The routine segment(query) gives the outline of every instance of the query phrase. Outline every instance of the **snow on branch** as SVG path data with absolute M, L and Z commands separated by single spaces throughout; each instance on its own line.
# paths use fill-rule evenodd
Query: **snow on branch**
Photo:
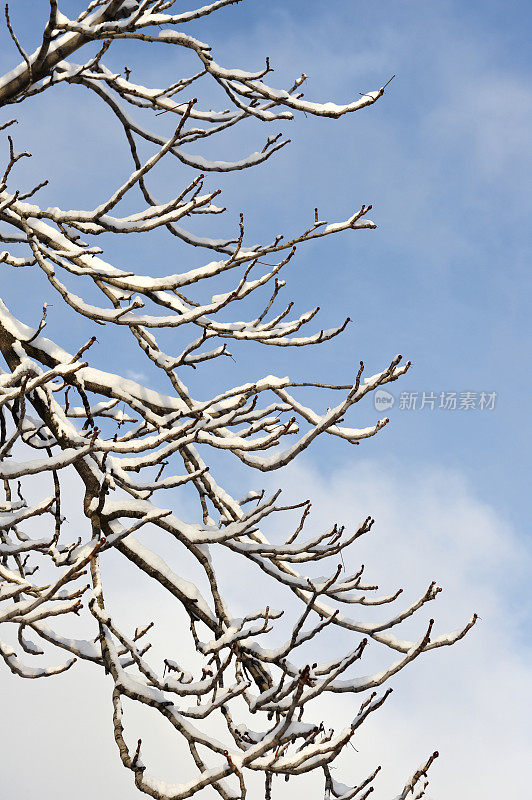
M 73 353 L 46 337 L 47 304 L 40 319 L 23 322 L 0 300 L 0 477 L 4 492 L 0 507 L 0 624 L 17 632 L 14 645 L 0 641 L 0 656 L 9 670 L 25 678 L 50 677 L 83 660 L 110 673 L 113 683 L 113 726 L 120 757 L 140 791 L 160 800 L 181 800 L 212 786 L 223 799 L 245 800 L 249 773 L 263 773 L 266 800 L 271 800 L 273 779 L 322 770 L 327 798 L 361 800 L 370 794 L 378 769 L 351 788 L 332 777 L 330 767 L 369 716 L 383 705 L 392 689 L 375 690 L 425 652 L 460 640 L 477 618 L 451 634 L 432 637 L 433 622 L 419 625 L 416 641 L 398 638 L 394 630 L 435 598 L 440 590 L 433 582 L 420 598 L 370 623 L 362 616 L 367 606 L 395 605 L 402 590 L 377 595 L 378 587 L 364 582 L 364 567 L 349 576 L 343 566 L 343 552 L 373 528 L 369 517 L 351 532 L 336 523 L 323 532 L 304 534 L 312 510 L 309 498 L 287 506 L 280 495 L 245 487 L 241 501 L 234 498 L 213 473 L 222 456 L 259 473 L 280 470 L 326 434 L 356 444 L 379 433 L 389 419 L 375 419 L 362 400 L 377 389 L 400 378 L 411 366 L 398 355 L 366 379 L 361 361 L 342 384 L 267 375 L 200 397 L 185 384 L 185 376 L 231 354 L 228 348 L 248 341 L 275 347 L 305 347 L 329 341 L 344 331 L 349 319 L 327 330 L 316 324 L 319 307 L 296 313 L 292 300 L 277 306 L 295 250 L 318 238 L 377 227 L 367 218 L 372 206 L 360 205 L 338 221 L 321 220 L 317 209 L 303 230 L 276 236 L 266 243 L 248 242 L 243 214 L 223 239 L 199 236 L 182 227 L 200 214 L 205 223 L 226 210 L 214 202 L 221 190 L 205 185 L 212 173 L 244 170 L 263 164 L 290 141 L 275 132 L 235 161 L 211 160 L 189 151 L 197 143 L 252 118 L 267 124 L 291 119 L 298 112 L 334 119 L 368 107 L 381 98 L 387 85 L 342 104 L 303 100 L 304 73 L 284 89 L 269 86 L 270 61 L 254 71 L 217 65 L 210 46 L 187 33 L 186 23 L 212 15 L 239 0 L 220 0 L 189 11 L 175 11 L 173 0 L 94 0 L 75 18 L 69 18 L 51 1 L 38 49 L 27 54 L 6 8 L 7 29 L 22 61 L 0 79 L 0 107 L 25 103 L 60 84 L 91 92 L 119 124 L 133 170 L 91 210 L 41 206 L 34 198 L 47 182 L 39 174 L 33 186 L 16 186 L 17 164 L 31 154 L 16 149 L 11 119 L 0 126 L 7 139 L 7 161 L 0 182 L 0 241 L 9 247 L 0 253 L 0 268 L 15 276 L 40 273 L 58 304 L 88 320 L 112 346 L 118 328 L 131 335 L 158 384 L 109 372 L 95 335 Z M 136 632 L 126 632 L 106 604 L 100 566 L 112 548 L 186 613 L 189 648 L 157 665 L 149 659 L 146 637 L 154 624 L 140 620 Z M 133 748 L 126 743 L 122 707 L 124 697 L 163 715 L 189 753 L 197 773 L 188 783 L 168 784 L 153 776 L 142 758 L 142 740 Z M 212 556 L 217 551 L 237 560 L 238 569 L 259 567 L 273 584 L 295 595 L 295 622 L 277 636 L 286 615 L 268 605 L 234 617 Z M 122 235 L 146 235 L 155 229 L 208 254 L 202 266 L 162 267 L 157 278 L 115 263 L 104 251 L 111 235 L 119 247 Z M 103 63 L 123 43 L 148 43 L 150 47 L 183 48 L 198 63 L 190 75 L 180 75 L 167 87 L 144 86 L 127 66 L 118 74 Z M 359 710 L 342 731 L 329 730 L 315 715 L 314 700 L 334 694 L 365 695 Z M 136 535 L 155 531 L 184 547 L 203 577 L 202 590 Z M 195 173 L 167 200 L 156 199 L 154 168 L 165 162 Z M 72 539 L 62 507 L 70 475 L 75 473 L 83 488 L 78 507 L 85 523 Z M 327 661 L 310 659 L 327 629 L 356 636 L 350 650 Z M 187 522 L 175 512 L 177 490 L 194 496 L 201 522 Z M 91 641 L 58 632 L 53 617 L 68 619 L 75 634 L 80 615 L 96 632 Z M 199 99 L 202 79 L 213 81 L 224 105 L 218 110 L 204 110 Z M 380 670 L 364 676 L 360 665 L 369 646 L 378 647 L 388 662 Z M 411 778 L 397 800 L 420 790 L 435 753 Z M 263 529 L 265 521 L 281 520 L 282 539 L 269 540 Z M 31 475 L 50 487 L 42 500 L 32 500 Z M 47 667 L 48 649 L 71 655 L 64 663 Z M 158 116 L 173 120 L 172 133 L 163 136 Z M 316 408 L 308 406 L 309 389 L 317 390 Z M 332 391 L 339 400 L 327 409 L 324 398 Z M 321 578 L 311 571 L 320 561 L 325 564 Z M 185 666 L 192 652 L 196 667 Z M 152 114 L 152 125 L 139 124 Z

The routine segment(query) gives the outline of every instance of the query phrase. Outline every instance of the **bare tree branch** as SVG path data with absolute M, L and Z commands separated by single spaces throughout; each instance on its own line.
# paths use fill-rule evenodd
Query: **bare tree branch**
M 109 673 L 113 682 L 113 727 L 121 760 L 140 791 L 160 800 L 181 800 L 211 786 L 224 800 L 245 798 L 250 773 L 263 772 L 266 800 L 271 800 L 275 776 L 291 777 L 322 769 L 327 798 L 361 800 L 370 794 L 378 769 L 351 788 L 332 778 L 330 767 L 370 715 L 381 707 L 392 690 L 373 691 L 429 650 L 458 642 L 475 622 L 475 616 L 457 632 L 432 638 L 433 621 L 420 628 L 415 641 L 400 639 L 394 632 L 441 591 L 433 582 L 419 599 L 371 623 L 351 616 L 349 609 L 395 604 L 402 590 L 384 594 L 362 580 L 364 569 L 346 574 L 342 553 L 373 528 L 369 517 L 351 532 L 336 524 L 321 533 L 306 536 L 311 500 L 292 503 L 254 488 L 237 501 L 215 476 L 213 450 L 260 473 L 282 469 L 324 433 L 356 444 L 379 433 L 389 420 L 372 420 L 359 404 L 368 394 L 400 378 L 411 366 L 398 356 L 366 379 L 362 362 L 342 384 L 269 375 L 226 388 L 208 398 L 196 397 L 183 376 L 229 354 L 228 340 L 280 347 L 316 346 L 341 334 L 349 319 L 330 329 L 314 328 L 319 307 L 297 314 L 292 301 L 276 306 L 286 282 L 279 275 L 295 257 L 297 246 L 342 232 L 376 228 L 364 203 L 335 223 L 321 219 L 317 209 L 304 230 L 277 236 L 265 244 L 248 242 L 244 219 L 222 239 L 195 235 L 181 225 L 225 213 L 215 202 L 220 190 L 205 187 L 206 175 L 256 167 L 290 142 L 279 133 L 269 134 L 254 151 L 231 162 L 210 160 L 187 149 L 250 118 L 269 124 L 291 119 L 296 112 L 337 119 L 379 101 L 388 84 L 342 105 L 305 101 L 300 91 L 305 74 L 281 90 L 264 83 L 272 69 L 268 58 L 259 70 L 228 69 L 215 62 L 210 46 L 185 33 L 186 23 L 206 17 L 239 0 L 219 0 L 190 11 L 174 13 L 172 0 L 94 0 L 72 20 L 52 1 L 37 51 L 26 54 L 6 11 L 7 30 L 23 61 L 0 79 L 0 106 L 26 102 L 61 83 L 90 90 L 121 125 L 134 170 L 91 211 L 39 206 L 33 197 L 46 183 L 40 175 L 31 189 L 14 184 L 18 161 L 29 156 L 8 135 L 9 155 L 0 185 L 0 240 L 14 249 L 0 253 L 1 268 L 40 272 L 63 305 L 106 331 L 128 330 L 167 391 L 109 372 L 94 335 L 73 353 L 42 335 L 48 319 L 46 302 L 40 319 L 24 324 L 0 300 L 0 472 L 5 496 L 0 505 L 0 624 L 17 632 L 14 646 L 0 640 L 0 656 L 11 671 L 27 679 L 55 675 L 82 659 Z M 182 607 L 190 621 L 188 649 L 158 665 L 149 659 L 146 635 L 154 625 L 141 620 L 134 634 L 123 630 L 105 601 L 101 565 L 114 548 L 142 574 L 166 590 L 168 601 Z M 190 756 L 196 777 L 173 786 L 158 780 L 143 761 L 142 738 L 132 750 L 125 741 L 122 698 L 147 706 L 166 719 Z M 300 607 L 287 636 L 272 647 L 282 613 L 267 605 L 234 617 L 210 550 L 235 558 L 239 568 L 258 566 L 274 585 L 291 591 Z M 158 278 L 116 264 L 96 242 L 159 230 L 210 254 L 203 266 L 161 269 Z M 199 66 L 161 89 L 140 84 L 131 65 L 118 74 L 102 63 L 110 51 L 117 53 L 123 41 L 188 50 Z M 133 535 L 147 527 L 182 545 L 204 578 L 201 590 Z M 366 695 L 358 713 L 337 733 L 315 719 L 314 701 L 330 694 Z M 70 541 L 62 509 L 68 470 L 76 472 L 84 488 L 79 502 L 87 525 Z M 174 162 L 198 172 L 168 199 L 158 200 L 151 186 L 157 164 Z M 318 648 L 323 630 L 356 634 L 348 653 L 311 663 L 303 648 Z M 176 488 L 193 492 L 202 523 L 189 523 L 174 513 Z M 211 80 L 228 108 L 205 110 L 198 103 L 200 79 Z M 96 632 L 92 641 L 58 632 L 53 617 L 65 617 L 75 631 L 81 614 Z M 379 646 L 389 662 L 373 675 L 358 670 L 368 646 Z M 36 474 L 51 487 L 42 501 L 26 503 L 26 479 Z M 306 406 L 308 388 L 341 394 L 332 408 Z M 174 115 L 173 133 L 166 136 L 139 123 L 148 116 Z M 421 790 L 435 754 L 410 778 L 397 800 Z M 265 519 L 284 520 L 281 540 L 270 541 L 262 529 Z M 58 666 L 46 666 L 47 648 L 66 650 L 72 657 Z M 310 578 L 305 571 L 324 561 L 326 575 Z M 24 525 L 38 519 L 43 535 L 29 535 Z M 190 653 L 200 662 L 200 671 L 185 666 Z M 188 332 L 180 345 L 167 333 Z M 219 741 L 212 729 L 222 723 L 224 736 Z M 356 427 L 345 419 L 354 413 L 362 422 Z M 77 63 L 67 60 L 85 47 Z M 148 146 L 154 154 L 140 158 Z

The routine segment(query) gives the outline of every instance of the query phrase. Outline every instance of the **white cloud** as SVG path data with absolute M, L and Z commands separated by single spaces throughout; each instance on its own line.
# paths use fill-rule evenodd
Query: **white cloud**
M 425 128 L 428 136 L 441 144 L 442 156 L 449 156 L 449 166 L 466 171 L 482 185 L 488 183 L 495 187 L 498 194 L 506 194 L 511 203 L 522 201 L 532 160 L 532 148 L 530 142 L 530 130 L 532 123 L 532 91 L 518 76 L 499 68 L 491 68 L 488 64 L 490 53 L 469 46 L 458 71 L 454 62 L 443 65 L 442 71 L 446 76 L 440 103 L 429 114 Z
M 377 519 L 369 541 L 353 549 L 354 567 L 361 561 L 367 564 L 368 576 L 386 590 L 402 585 L 420 592 L 434 578 L 445 590 L 426 612 L 435 617 L 439 631 L 458 629 L 474 610 L 482 618 L 466 639 L 451 648 L 442 648 L 419 660 L 390 682 L 397 690 L 381 713 L 375 715 L 355 742 L 360 754 L 349 759 L 351 770 L 363 763 L 368 769 L 376 762 L 387 767 L 379 782 L 383 797 L 390 796 L 408 771 L 437 748 L 442 754 L 432 771 L 431 795 L 434 799 L 467 796 L 469 800 L 483 800 L 505 796 L 521 796 L 522 774 L 532 742 L 527 713 L 532 697 L 532 669 L 524 636 L 528 600 L 524 578 L 530 574 L 531 558 L 508 523 L 491 507 L 474 496 L 462 474 L 425 466 L 409 468 L 397 461 L 383 465 L 360 460 L 323 476 L 323 471 L 299 466 L 290 471 L 289 485 L 299 497 L 302 491 L 312 497 L 319 528 L 335 520 L 355 524 L 369 513 Z
M 466 795 L 471 800 L 519 795 L 522 768 L 532 743 L 525 710 L 531 698 L 532 673 L 522 632 L 520 605 L 527 599 L 519 584 L 531 562 L 511 527 L 490 507 L 474 496 L 460 474 L 429 467 L 407 469 L 397 461 L 383 466 L 370 461 L 357 461 L 326 473 L 308 463 L 287 469 L 284 482 L 286 497 L 310 496 L 313 501 L 312 523 L 318 530 L 336 520 L 353 525 L 370 513 L 376 518 L 374 530 L 345 557 L 347 570 L 366 562 L 368 578 L 378 581 L 384 591 L 402 584 L 408 596 L 420 593 L 433 578 L 446 589 L 429 608 L 440 632 L 458 627 L 476 610 L 483 619 L 462 643 L 428 654 L 391 681 L 396 691 L 355 740 L 358 753 L 350 751 L 336 774 L 354 782 L 378 763 L 384 765 L 376 796 L 394 797 L 407 775 L 436 748 L 442 756 L 433 768 L 431 796 L 436 800 Z M 110 679 L 80 664 L 73 671 L 54 679 L 24 682 L 0 671 L 3 716 L 12 720 L 11 735 L 3 745 L 3 762 L 11 765 L 2 781 L 10 797 L 22 798 L 38 792 L 46 800 L 67 800 L 74 792 L 79 799 L 137 796 L 130 777 L 121 766 L 112 736 L 110 712 Z M 178 658 L 182 646 L 179 635 L 180 619 L 160 591 L 126 578 L 134 574 L 118 555 L 109 554 L 108 577 L 115 576 L 121 592 L 107 591 L 108 602 L 129 626 L 144 622 L 161 608 L 156 657 L 169 647 Z M 172 735 L 150 714 L 134 713 L 130 741 L 142 732 L 149 758 L 168 778 L 178 780 L 182 774 Z M 233 608 L 248 603 L 252 587 L 254 604 L 260 604 L 266 583 L 243 571 L 228 592 Z M 347 724 L 357 703 L 343 697 L 339 704 L 329 700 L 320 710 L 334 725 Z M 314 779 L 289 783 L 289 796 L 279 781 L 279 796 L 320 798 L 321 792 Z M 32 769 L 16 779 L 16 768 L 31 762 Z M 337 635 L 326 640 L 326 647 L 341 647 Z M 185 567 L 180 553 L 174 553 L 176 571 Z M 422 619 L 409 630 L 422 631 Z M 509 574 L 515 587 L 509 592 Z M 164 555 L 171 560 L 172 547 Z

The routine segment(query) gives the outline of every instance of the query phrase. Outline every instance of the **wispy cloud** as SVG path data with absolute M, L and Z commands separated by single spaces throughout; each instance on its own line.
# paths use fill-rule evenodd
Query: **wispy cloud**
M 289 469 L 288 498 L 308 496 L 313 498 L 313 523 L 319 531 L 335 521 L 356 525 L 369 513 L 377 519 L 373 531 L 349 552 L 347 571 L 365 562 L 368 578 L 377 582 L 385 593 L 401 585 L 406 588 L 404 604 L 434 578 L 444 589 L 424 616 L 435 616 L 439 633 L 459 628 L 474 610 L 482 618 L 462 643 L 430 653 L 390 682 L 397 690 L 386 707 L 370 721 L 355 743 L 359 754 L 350 753 L 346 767 L 354 779 L 377 762 L 386 767 L 379 782 L 383 797 L 392 795 L 408 770 L 437 748 L 442 757 L 433 770 L 432 798 L 467 797 L 474 800 L 522 794 L 523 768 L 532 744 L 527 710 L 532 700 L 532 668 L 525 633 L 530 623 L 530 609 L 527 605 L 527 580 L 532 562 L 517 533 L 494 509 L 474 495 L 463 474 L 431 466 L 407 467 L 397 460 L 384 465 L 369 461 L 356 461 L 329 472 L 306 465 Z M 408 627 L 414 639 L 421 633 L 423 626 L 421 621 Z M 334 715 L 339 726 L 342 717 L 337 708 Z M 345 697 L 340 707 L 345 715 Z
M 371 461 L 354 461 L 326 473 L 309 462 L 286 471 L 285 499 L 313 498 L 312 526 L 319 531 L 336 521 L 356 526 L 368 513 L 377 518 L 373 531 L 344 556 L 348 571 L 365 562 L 368 579 L 379 583 L 383 592 L 405 586 L 405 604 L 435 578 L 445 590 L 418 621 L 408 625 L 408 635 L 420 634 L 428 614 L 436 617 L 439 633 L 459 627 L 476 610 L 482 619 L 463 642 L 428 654 L 391 681 L 396 691 L 356 738 L 354 751 L 338 767 L 338 776 L 354 782 L 380 762 L 384 768 L 377 787 L 381 798 L 393 797 L 406 777 L 434 748 L 441 751 L 440 761 L 433 767 L 431 798 L 463 797 L 465 789 L 470 800 L 519 795 L 523 771 L 532 742 L 526 711 L 531 702 L 532 670 L 524 635 L 524 578 L 531 562 L 510 525 L 470 490 L 462 474 L 426 465 L 410 469 L 396 461 L 383 466 Z M 67 674 L 44 682 L 28 682 L 20 692 L 20 680 L 0 672 L 4 713 L 12 719 L 11 737 L 3 744 L 4 761 L 20 763 L 19 738 L 24 735 L 24 751 L 34 766 L 18 786 L 14 774 L 2 780 L 13 797 L 38 791 L 43 800 L 61 800 L 72 795 L 88 800 L 96 794 L 133 800 L 137 793 L 119 761 L 111 731 L 109 685 L 98 671 L 82 664 Z M 178 631 L 187 623 L 161 590 L 145 581 L 127 580 L 133 569 L 116 554 L 108 553 L 104 565 L 111 588 L 113 576 L 119 589 L 108 594 L 109 611 L 129 630 L 156 617 L 153 658 L 174 657 L 184 664 L 190 655 Z M 128 706 L 125 715 L 129 742 L 142 735 L 147 762 L 167 780 L 183 780 L 183 759 L 177 755 L 174 733 L 150 711 L 134 711 Z M 227 562 L 225 571 L 229 605 L 237 613 L 244 607 L 258 607 L 269 599 L 278 604 L 280 596 L 256 572 L 239 569 L 236 582 Z M 348 724 L 358 703 L 344 697 L 321 704 L 316 714 L 338 727 Z M 321 796 L 315 779 L 278 784 L 279 796 L 297 798 Z M 163 551 L 170 566 L 189 577 L 187 559 L 175 545 Z M 341 635 L 327 639 L 328 653 L 343 648 Z M 285 601 L 287 617 L 296 612 L 295 602 Z M 160 545 L 149 532 L 145 533 L 147 544 Z M 55 764 L 53 753 L 61 753 L 61 763 Z M 377 608 L 376 616 L 386 615 L 386 609 Z M 383 657 L 380 647 L 374 662 Z

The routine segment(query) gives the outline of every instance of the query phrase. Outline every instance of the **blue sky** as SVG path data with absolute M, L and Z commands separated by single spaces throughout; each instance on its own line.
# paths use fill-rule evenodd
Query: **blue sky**
M 308 71 L 307 97 L 341 100 L 378 86 L 396 74 L 384 98 L 374 107 L 336 122 L 301 118 L 286 126 L 295 143 L 248 176 L 241 173 L 212 178 L 212 185 L 221 185 L 230 216 L 220 229 L 226 231 L 240 209 L 245 209 L 249 235 L 264 236 L 306 223 L 316 202 L 326 218 L 340 218 L 359 204 L 371 202 L 378 231 L 345 235 L 302 250 L 291 271 L 289 289 L 301 305 L 321 303 L 325 325 L 348 315 L 354 320 L 344 339 L 297 356 L 317 374 L 323 363 L 340 378 L 362 358 L 375 368 L 399 351 L 415 363 L 412 372 L 394 389 L 398 392 L 497 392 L 496 410 L 480 412 L 392 411 L 393 428 L 367 445 L 373 455 L 401 454 L 406 462 L 432 461 L 463 469 L 474 488 L 520 525 L 526 525 L 530 422 L 525 410 L 530 387 L 527 360 L 529 218 L 530 130 L 532 96 L 526 79 L 531 67 L 525 44 L 530 12 L 528 3 L 512 3 L 511 15 L 504 3 L 399 2 L 351 3 L 261 3 L 250 0 L 196 24 L 192 31 L 216 43 L 215 53 L 220 62 L 258 65 L 267 53 L 280 78 Z M 111 121 L 96 103 L 76 90 L 36 99 L 30 112 L 40 123 L 18 139 L 41 160 L 43 174 L 56 176 L 42 202 L 58 198 L 79 205 L 97 197 L 103 181 L 113 186 L 112 162 L 119 161 L 122 143 Z M 22 0 L 11 11 L 28 49 L 37 42 L 35 3 Z M 131 48 L 139 69 L 153 79 L 176 68 L 161 48 L 157 61 L 145 49 Z M 248 128 L 220 144 L 227 158 L 256 148 L 266 133 Z M 98 160 L 80 183 L 79 140 Z M 7 41 L 0 60 L 7 70 L 16 57 Z M 138 241 L 121 243 L 121 254 L 138 250 Z M 284 366 L 286 354 L 260 354 Z M 28 174 L 41 174 L 34 162 L 22 165 Z M 66 11 L 80 4 L 69 2 Z
M 305 457 L 301 472 L 287 475 L 289 488 L 303 482 L 339 491 L 337 502 L 348 514 L 348 475 L 353 475 L 353 503 L 379 519 L 382 511 L 385 542 L 392 539 L 394 514 L 405 514 L 417 528 L 407 546 L 417 548 L 403 570 L 446 573 L 456 599 L 449 604 L 449 617 L 471 601 L 485 603 L 488 620 L 477 649 L 468 645 L 454 663 L 477 692 L 479 667 L 492 649 L 503 648 L 507 660 L 494 663 L 493 679 L 499 685 L 510 670 L 525 687 L 530 598 L 526 577 L 531 551 L 529 533 L 530 425 L 528 408 L 532 389 L 530 374 L 530 190 L 532 106 L 529 3 L 376 0 L 372 2 L 247 0 L 189 28 L 204 40 L 213 42 L 215 58 L 226 66 L 259 67 L 267 55 L 275 69 L 270 82 L 281 87 L 305 70 L 307 99 L 346 101 L 397 76 L 377 105 L 335 122 L 301 117 L 284 127 L 294 143 L 253 172 L 211 177 L 210 185 L 223 188 L 228 220 L 215 222 L 213 235 L 229 229 L 244 208 L 250 239 L 299 229 L 312 219 L 315 204 L 329 221 L 344 218 L 363 203 L 372 203 L 377 230 L 353 232 L 302 249 L 285 276 L 299 309 L 321 305 L 320 328 L 349 316 L 354 320 L 342 338 L 308 351 L 239 350 L 236 363 L 206 370 L 197 380 L 198 394 L 215 385 L 271 372 L 344 381 L 363 358 L 371 375 L 399 353 L 413 361 L 413 370 L 390 389 L 397 399 L 387 429 L 352 452 L 329 440 L 317 444 Z M 51 177 L 41 202 L 79 208 L 90 207 L 123 178 L 127 167 L 119 131 L 98 104 L 75 88 L 46 94 L 20 109 L 15 145 L 35 154 L 19 171 L 31 183 Z M 86 326 L 62 311 L 38 276 L 15 274 L 1 265 L 2 294 L 13 312 L 29 323 L 39 318 L 43 299 L 53 303 L 47 335 L 68 346 L 83 342 Z M 400 410 L 399 392 L 497 392 L 495 410 Z M 163 53 L 135 47 L 126 51 L 139 73 L 160 84 L 183 67 Z M 19 0 L 11 5 L 15 28 L 30 51 L 37 43 L 40 1 Z M 219 157 L 226 159 L 261 148 L 268 131 L 251 125 L 217 144 Z M 120 263 L 162 270 L 151 246 L 129 238 L 114 252 Z M 118 342 L 116 348 L 94 353 L 112 368 L 138 369 L 137 350 L 124 350 Z M 521 719 L 503 716 L 501 724 L 517 753 L 525 735 Z M 18 56 L 3 31 L 0 64 L 2 73 L 18 63 Z M 185 180 L 182 171 L 159 172 L 160 193 Z M 369 401 L 356 412 L 356 424 L 369 425 L 380 415 Z M 496 771 L 489 772 L 485 789 L 467 791 L 470 798 L 495 796 Z M 437 797 L 458 796 L 442 765 Z M 434 564 L 419 537 L 425 524 L 428 541 L 434 525 Z M 478 765 L 501 744 L 478 745 Z M 488 705 L 490 694 L 479 690 L 478 704 Z M 173 257 L 161 239 L 161 260 Z M 72 1 L 63 3 L 66 13 L 82 6 Z M 430 668 L 418 682 L 428 687 Z

